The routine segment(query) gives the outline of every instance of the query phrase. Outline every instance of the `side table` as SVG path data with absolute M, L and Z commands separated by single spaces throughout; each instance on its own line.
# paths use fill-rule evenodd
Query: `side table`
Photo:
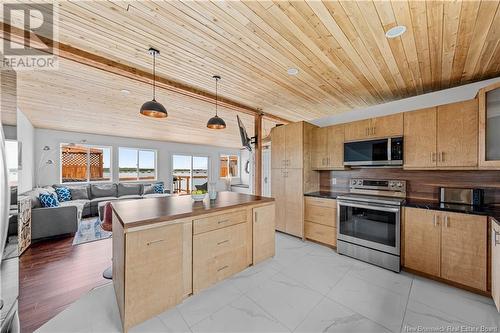
M 18 250 L 20 256 L 31 244 L 31 198 L 26 196 L 19 196 L 18 199 Z

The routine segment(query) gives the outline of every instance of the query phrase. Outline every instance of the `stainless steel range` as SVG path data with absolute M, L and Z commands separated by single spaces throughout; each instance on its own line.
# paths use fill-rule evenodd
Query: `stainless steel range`
M 353 257 L 394 271 L 400 272 L 400 234 L 401 208 L 406 196 L 406 182 L 399 180 L 350 179 L 350 193 L 337 197 L 337 249 L 338 253 Z

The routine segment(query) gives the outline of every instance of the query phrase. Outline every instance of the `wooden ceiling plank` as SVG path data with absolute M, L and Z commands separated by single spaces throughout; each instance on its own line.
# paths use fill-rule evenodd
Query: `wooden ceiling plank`
M 460 84 L 468 52 L 471 44 L 471 40 L 480 5 L 480 1 L 463 1 L 461 8 L 459 27 L 457 35 L 457 43 L 455 49 L 455 54 L 453 62 L 451 79 L 450 81 L 452 86 Z
M 420 68 L 416 45 L 412 20 L 408 1 L 392 0 L 391 5 L 394 13 L 395 19 L 398 25 L 403 25 L 408 28 L 405 33 L 400 38 L 403 45 L 405 55 L 413 77 L 414 83 L 416 87 L 417 94 L 423 94 L 423 89 L 422 76 L 420 72 Z
M 461 8 L 461 1 L 445 1 L 443 10 L 444 14 L 443 21 L 443 34 L 446 38 L 443 37 L 442 73 L 442 89 L 450 88 L 453 62 L 454 56 L 456 49 L 458 31 Z
M 430 1 L 426 2 L 427 14 L 427 28 L 429 32 L 428 37 L 431 66 L 431 71 L 432 89 L 437 90 L 441 89 L 442 75 L 442 61 L 443 39 L 443 2 L 439 1 Z
M 425 92 L 431 91 L 433 86 L 431 72 L 429 44 L 426 6 L 424 1 L 409 1 L 412 24 L 415 40 L 420 67 L 420 72 L 422 80 L 423 90 Z
M 399 98 L 403 96 L 403 92 L 399 88 L 391 71 L 386 63 L 380 50 L 376 42 L 371 38 L 372 34 L 364 19 L 361 11 L 354 1 L 340 1 L 340 4 L 351 22 L 360 36 L 360 38 L 370 54 L 391 90 Z
M 471 43 L 469 49 L 469 51 L 467 55 L 461 80 L 462 83 L 470 82 L 474 76 L 476 68 L 484 46 L 486 46 L 486 40 L 488 36 L 488 33 L 491 27 L 499 7 L 499 1 L 482 1 L 479 8 L 478 15 L 477 13 L 478 18 L 476 21 L 471 39 Z
M 397 37 L 392 39 L 388 39 L 385 36 L 386 31 L 398 25 L 397 24 L 393 9 L 390 1 L 375 1 L 373 3 L 382 27 L 382 29 L 377 31 L 384 34 L 384 39 L 389 46 L 394 60 L 405 83 L 406 88 L 410 95 L 415 95 L 418 93 L 417 84 L 417 79 L 413 76 L 413 72 L 411 71 L 409 61 L 403 45 L 401 37 Z

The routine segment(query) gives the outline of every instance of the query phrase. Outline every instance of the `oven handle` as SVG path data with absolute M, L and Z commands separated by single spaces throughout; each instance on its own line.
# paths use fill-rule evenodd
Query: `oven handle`
M 397 213 L 400 212 L 400 207 L 396 207 L 388 205 L 378 204 L 364 204 L 345 201 L 341 201 L 337 200 L 338 209 L 340 209 L 340 206 L 345 206 L 358 208 L 362 208 L 376 210 L 389 212 L 393 212 Z

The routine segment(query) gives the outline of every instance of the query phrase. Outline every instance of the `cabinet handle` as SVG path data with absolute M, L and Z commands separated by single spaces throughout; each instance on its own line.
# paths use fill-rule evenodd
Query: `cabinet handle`
M 437 217 L 435 214 L 433 217 L 433 221 L 435 228 L 438 224 L 437 219 Z
M 158 239 L 160 240 L 150 241 L 152 242 L 147 242 L 148 247 L 149 246 L 156 243 L 162 242 L 165 240 L 163 239 Z
M 257 223 L 258 221 L 258 214 L 259 213 L 255 212 L 254 217 L 254 222 Z
M 500 236 L 500 232 L 499 232 L 495 230 L 493 232 L 493 239 L 492 241 L 495 247 L 497 246 L 495 245 L 500 245 L 500 241 L 498 239 L 499 234 Z
M 229 242 L 229 240 L 223 240 L 225 241 L 218 242 L 217 245 L 219 245 Z
M 218 225 L 219 224 L 225 223 L 229 221 L 229 219 L 225 219 L 227 220 L 222 220 L 218 221 Z
M 226 265 L 222 267 L 218 269 L 217 268 L 217 272 L 219 272 L 229 267 L 230 266 Z
M 446 215 L 444 219 L 445 219 L 445 225 L 448 229 L 449 225 L 449 217 Z
M 441 154 L 441 161 L 444 162 L 445 160 L 445 155 L 443 151 Z

